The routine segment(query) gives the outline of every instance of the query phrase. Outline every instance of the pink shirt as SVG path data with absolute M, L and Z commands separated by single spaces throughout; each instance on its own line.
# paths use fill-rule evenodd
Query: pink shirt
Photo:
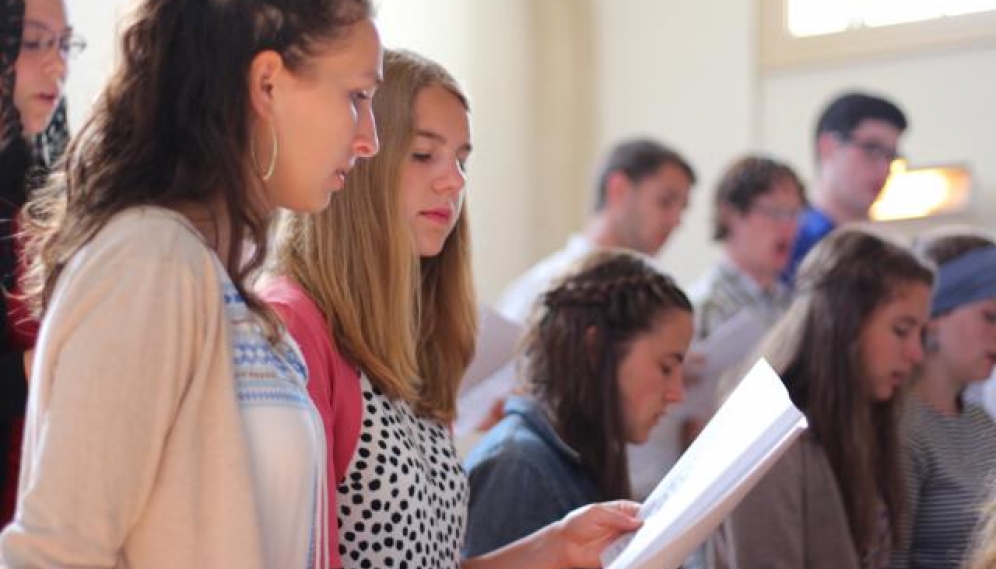
M 329 494 L 329 512 L 331 518 L 338 509 L 335 489 L 344 477 L 358 443 L 362 413 L 359 372 L 337 350 L 324 315 L 308 294 L 298 284 L 287 278 L 281 277 L 270 282 L 260 291 L 260 295 L 281 317 L 289 333 L 297 343 L 304 357 L 308 372 L 307 389 L 322 419 L 327 447 L 327 466 Z M 342 567 L 338 546 L 339 541 L 338 528 L 334 518 L 329 520 L 329 540 L 332 565 Z

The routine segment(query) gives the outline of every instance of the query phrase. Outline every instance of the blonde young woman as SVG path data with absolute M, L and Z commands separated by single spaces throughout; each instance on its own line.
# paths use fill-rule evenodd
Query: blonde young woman
M 503 550 L 461 563 L 460 556 L 467 513 L 467 482 L 453 446 L 449 425 L 454 416 L 457 384 L 472 355 L 476 325 L 466 210 L 464 206 L 465 164 L 472 150 L 466 97 L 450 75 L 438 65 L 412 53 L 388 52 L 385 56 L 384 80 L 374 101 L 381 151 L 375 159 L 361 163 L 347 180 L 347 191 L 335 197 L 329 209 L 318 215 L 288 215 L 281 224 L 275 270 L 278 277 L 267 285 L 263 296 L 279 311 L 303 351 L 310 373 L 309 390 L 323 416 L 330 449 L 328 469 L 340 525 L 329 540 L 337 543 L 338 562 L 344 567 L 596 567 L 602 548 L 621 531 L 635 529 L 632 503 L 601 505 L 580 510 Z

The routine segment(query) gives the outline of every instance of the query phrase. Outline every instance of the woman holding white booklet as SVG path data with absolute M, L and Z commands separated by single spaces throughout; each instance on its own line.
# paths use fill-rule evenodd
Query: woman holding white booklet
M 841 229 L 819 243 L 804 260 L 797 282 L 797 295 L 782 321 L 763 341 L 760 350 L 783 379 L 796 406 L 805 413 L 810 427 L 733 511 L 712 542 L 710 565 L 718 569 L 764 567 L 772 569 L 875 569 L 887 567 L 902 508 L 902 480 L 899 461 L 897 389 L 912 375 L 914 367 L 922 358 L 921 332 L 928 317 L 933 273 L 906 250 L 861 229 Z
M 692 336 L 692 306 L 685 295 L 670 278 L 655 268 L 642 256 L 617 250 L 608 250 L 590 254 L 573 274 L 543 296 L 525 341 L 526 375 L 531 397 L 509 397 L 503 419 L 485 436 L 466 461 L 470 484 L 470 503 L 465 554 L 472 556 L 510 543 L 588 503 L 631 496 L 625 443 L 642 442 L 667 409 L 684 398 L 682 364 Z

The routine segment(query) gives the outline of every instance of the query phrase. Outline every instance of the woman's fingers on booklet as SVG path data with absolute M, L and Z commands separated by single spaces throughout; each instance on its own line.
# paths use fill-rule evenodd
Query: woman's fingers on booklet
M 567 566 L 593 568 L 601 567 L 600 556 L 605 548 L 622 534 L 637 530 L 643 523 L 637 516 L 640 504 L 625 500 L 589 505 L 575 510 L 569 514 L 560 522 L 560 533 Z

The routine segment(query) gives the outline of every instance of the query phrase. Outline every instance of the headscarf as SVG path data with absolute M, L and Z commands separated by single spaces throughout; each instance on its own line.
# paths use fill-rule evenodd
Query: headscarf
M 938 277 L 933 293 L 931 315 L 935 317 L 964 305 L 996 297 L 996 245 L 970 251 L 941 264 L 938 269 Z

